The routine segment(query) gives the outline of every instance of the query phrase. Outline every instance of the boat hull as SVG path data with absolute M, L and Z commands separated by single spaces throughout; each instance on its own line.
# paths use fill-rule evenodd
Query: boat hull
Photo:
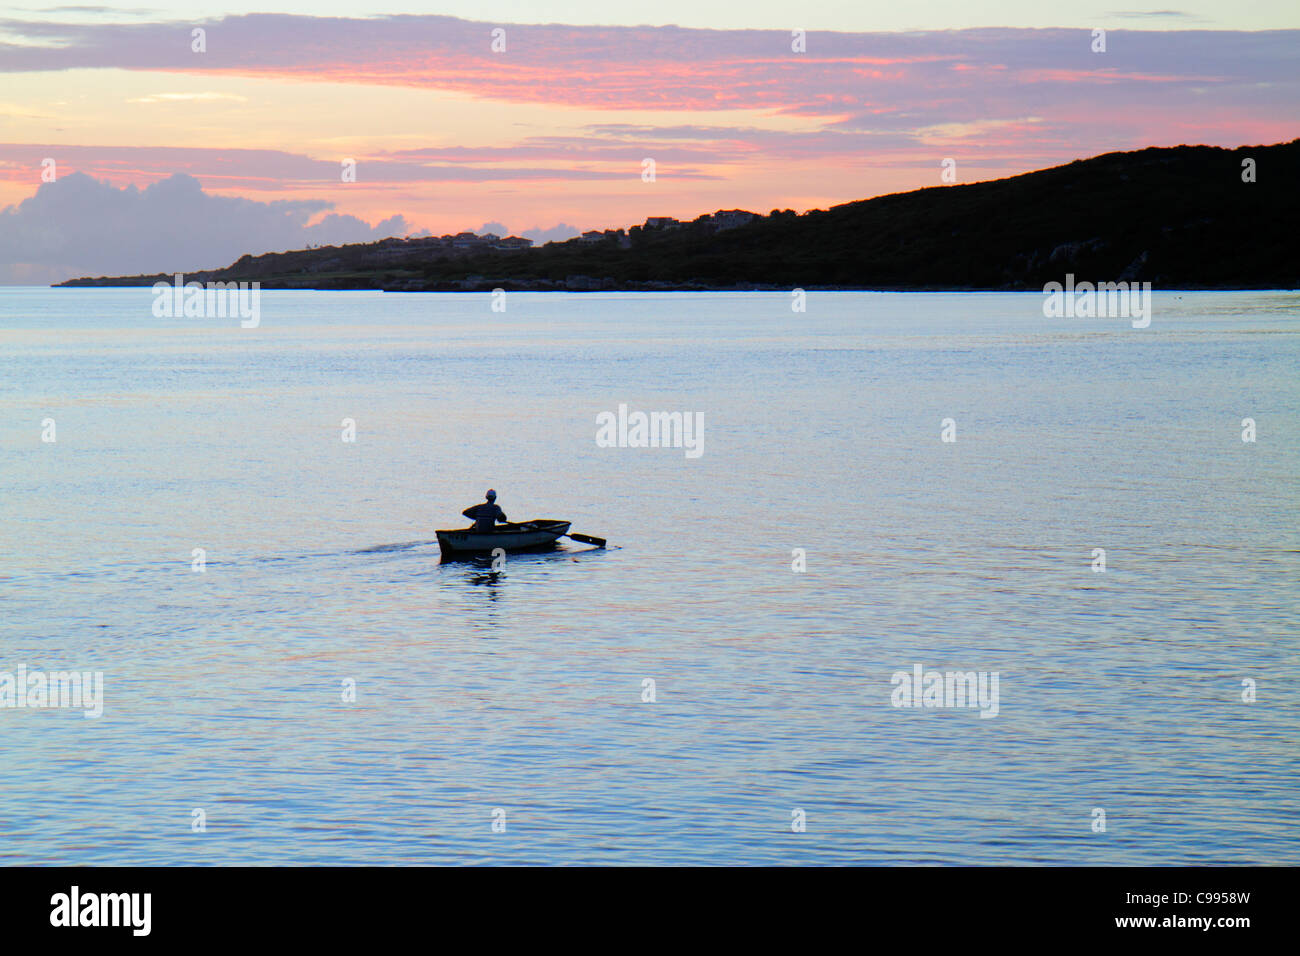
M 477 531 L 472 529 L 440 530 L 436 533 L 443 558 L 456 557 L 490 556 L 499 548 L 508 553 L 549 550 L 554 548 L 559 538 L 568 532 L 571 522 L 548 520 L 536 520 L 522 523 L 500 525 L 493 532 Z

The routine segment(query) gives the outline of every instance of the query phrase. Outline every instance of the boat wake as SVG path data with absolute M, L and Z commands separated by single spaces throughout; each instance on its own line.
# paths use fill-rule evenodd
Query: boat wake
M 435 539 L 379 545 L 348 552 L 354 554 L 366 554 L 404 551 L 419 547 L 439 544 Z

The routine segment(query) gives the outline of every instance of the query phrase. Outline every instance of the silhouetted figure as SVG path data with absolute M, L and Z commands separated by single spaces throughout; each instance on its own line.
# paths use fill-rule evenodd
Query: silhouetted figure
M 494 530 L 495 524 L 498 520 L 505 524 L 508 520 L 504 512 L 495 502 L 497 496 L 495 490 L 489 489 L 486 493 L 486 502 L 472 506 L 461 513 L 475 522 L 473 527 L 474 531 L 489 532 Z

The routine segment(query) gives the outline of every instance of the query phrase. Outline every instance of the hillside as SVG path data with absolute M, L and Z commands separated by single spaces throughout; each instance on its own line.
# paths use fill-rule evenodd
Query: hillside
M 820 288 L 869 289 L 1038 289 L 1070 272 L 1079 280 L 1149 280 L 1158 288 L 1295 288 L 1300 286 L 1300 263 L 1291 244 L 1300 210 L 1300 139 L 1284 144 L 1229 149 L 1184 146 L 1108 154 L 1010 178 L 977 184 L 940 186 L 796 214 L 775 211 L 734 228 L 715 230 L 702 220 L 675 228 L 632 227 L 623 238 L 553 243 L 539 248 L 449 252 L 432 240 L 401 240 L 244 257 L 227 268 L 185 276 L 198 281 L 260 281 L 264 288 L 374 289 L 414 291 L 511 289 Z M 65 286 L 143 285 L 170 279 L 167 275 L 70 280 Z M 1255 159 L 1257 182 L 1242 181 L 1242 160 Z

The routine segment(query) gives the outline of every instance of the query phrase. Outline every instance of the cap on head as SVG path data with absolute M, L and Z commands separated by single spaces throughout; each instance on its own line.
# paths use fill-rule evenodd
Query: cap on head
M 496 499 L 497 495 L 494 489 L 489 489 L 485 496 L 487 500 L 491 501 Z

